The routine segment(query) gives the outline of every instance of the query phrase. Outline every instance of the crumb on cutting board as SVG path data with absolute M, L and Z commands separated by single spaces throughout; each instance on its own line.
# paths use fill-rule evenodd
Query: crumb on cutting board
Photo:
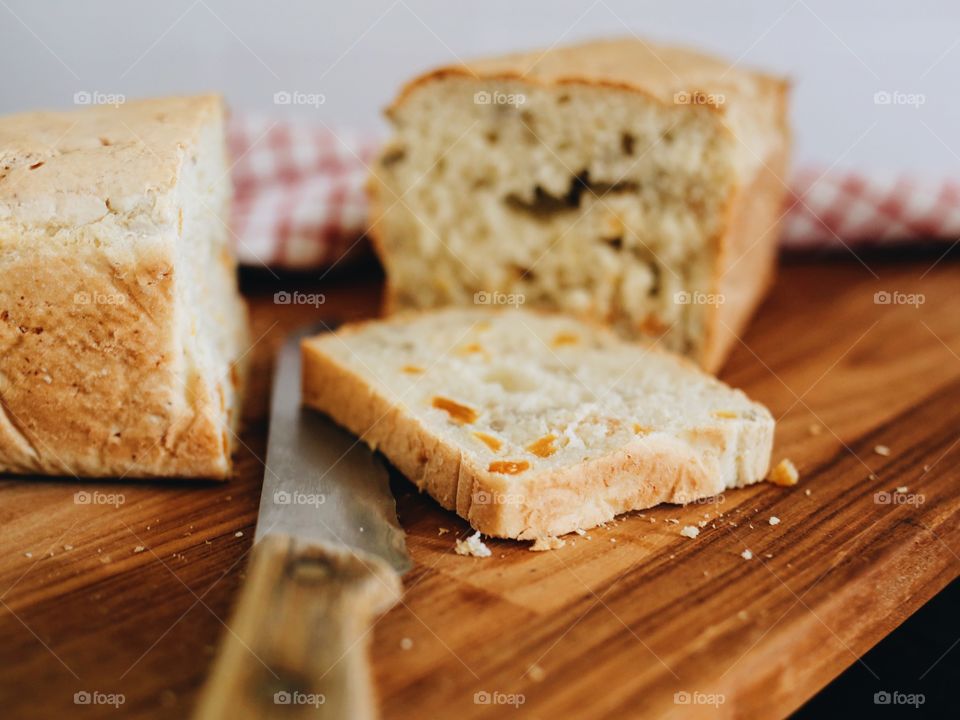
M 556 537 L 543 537 L 538 539 L 530 546 L 529 550 L 535 552 L 540 552 L 553 550 L 561 548 L 566 544 L 563 539 Z
M 745 560 L 749 560 L 753 558 L 753 554 L 749 549 L 745 549 L 740 555 Z
M 799 478 L 799 474 L 797 468 L 791 460 L 784 458 L 772 469 L 768 478 L 768 482 L 780 486 L 787 487 L 797 485 Z
M 879 444 L 874 447 L 874 452 L 879 455 L 885 457 L 889 457 L 891 452 L 889 447 L 885 445 Z
M 695 538 L 699 535 L 700 531 L 698 527 L 690 525 L 686 525 L 681 529 L 680 534 L 685 537 L 690 538 Z
M 771 526 L 775 526 L 779 524 L 780 524 L 781 521 L 779 517 L 775 516 L 771 516 L 768 521 Z
M 454 550 L 458 555 L 478 557 L 490 557 L 492 553 L 488 546 L 485 545 L 481 538 L 481 533 L 478 531 L 465 539 L 457 539 Z

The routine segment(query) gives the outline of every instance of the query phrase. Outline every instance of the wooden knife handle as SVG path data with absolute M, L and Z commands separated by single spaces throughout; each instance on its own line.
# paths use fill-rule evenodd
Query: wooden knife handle
M 344 549 L 301 543 L 285 536 L 268 535 L 254 547 L 245 585 L 196 713 L 197 720 L 242 720 L 248 718 L 374 719 L 377 713 L 368 654 L 372 618 L 392 606 L 401 596 L 402 584 L 398 574 L 382 559 Z

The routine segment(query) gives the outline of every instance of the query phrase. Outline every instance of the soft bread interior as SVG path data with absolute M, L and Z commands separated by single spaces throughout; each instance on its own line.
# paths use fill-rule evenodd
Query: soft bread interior
M 641 93 L 574 83 L 552 88 L 519 81 L 475 79 L 453 76 L 427 82 L 411 91 L 392 113 L 396 135 L 375 169 L 376 198 L 382 212 L 373 230 L 387 269 L 391 303 L 396 308 L 420 308 L 517 298 L 528 305 L 558 310 L 612 324 L 622 335 L 662 334 L 667 347 L 696 357 L 704 334 L 704 302 L 708 304 L 719 234 L 741 160 L 710 108 L 696 105 L 666 106 Z
M 181 209 L 176 250 L 177 257 L 175 286 L 178 297 L 175 319 L 183 349 L 183 386 L 191 412 L 216 425 L 227 464 L 239 418 L 239 393 L 242 368 L 234 366 L 245 350 L 244 343 L 247 338 L 247 318 L 244 304 L 238 298 L 236 267 L 230 248 L 227 221 L 231 191 L 222 120 L 218 119 L 201 127 L 196 145 L 185 154 L 178 188 Z

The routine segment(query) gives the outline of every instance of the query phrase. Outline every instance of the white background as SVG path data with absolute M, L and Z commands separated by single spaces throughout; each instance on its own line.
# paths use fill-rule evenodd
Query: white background
M 931 178 L 960 173 L 960 3 L 946 1 L 796 0 L 633 2 L 626 0 L 393 0 L 335 1 L 172 0 L 159 2 L 125 0 L 0 0 L 0 112 L 72 105 L 75 91 L 122 93 L 128 97 L 220 90 L 235 109 L 277 115 L 296 113 L 337 126 L 382 127 L 381 110 L 405 78 L 432 66 L 479 54 L 544 46 L 591 37 L 629 34 L 704 47 L 741 64 L 767 67 L 795 79 L 794 116 L 799 162 L 860 169 L 879 174 L 908 171 Z M 273 94 L 282 90 L 324 94 L 325 102 L 320 108 L 274 106 Z M 874 104 L 876 91 L 923 94 L 922 106 Z

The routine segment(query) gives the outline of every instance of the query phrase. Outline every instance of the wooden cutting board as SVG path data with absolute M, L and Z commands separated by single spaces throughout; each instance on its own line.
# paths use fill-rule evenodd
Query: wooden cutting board
M 908 257 L 793 261 L 783 268 L 779 282 L 721 375 L 768 405 L 779 420 L 774 458 L 791 457 L 802 472 L 800 485 L 787 489 L 766 484 L 726 494 L 714 502 L 634 513 L 550 553 L 530 553 L 525 544 L 491 540 L 491 559 L 464 558 L 453 554 L 454 539 L 466 535 L 467 525 L 397 480 L 399 514 L 417 567 L 406 577 L 404 602 L 380 619 L 373 632 L 375 671 L 386 718 L 479 717 L 583 718 L 655 716 L 780 717 L 797 708 L 960 573 L 960 317 L 957 310 L 960 263 L 937 258 L 941 251 Z M 249 282 L 255 328 L 254 373 L 237 479 L 227 484 L 8 479 L 0 483 L 0 706 L 5 717 L 118 717 L 113 705 L 75 705 L 75 692 L 99 693 L 97 701 L 121 701 L 124 718 L 185 718 L 193 707 L 242 580 L 259 498 L 272 353 L 285 334 L 305 322 L 371 314 L 377 306 L 378 279 L 353 276 L 299 286 L 327 294 L 322 307 L 273 303 L 274 282 Z M 679 529 L 704 522 L 699 538 L 686 539 Z M 98 503 L 77 503 L 75 493 L 97 491 Z M 920 293 L 923 304 L 881 303 Z

